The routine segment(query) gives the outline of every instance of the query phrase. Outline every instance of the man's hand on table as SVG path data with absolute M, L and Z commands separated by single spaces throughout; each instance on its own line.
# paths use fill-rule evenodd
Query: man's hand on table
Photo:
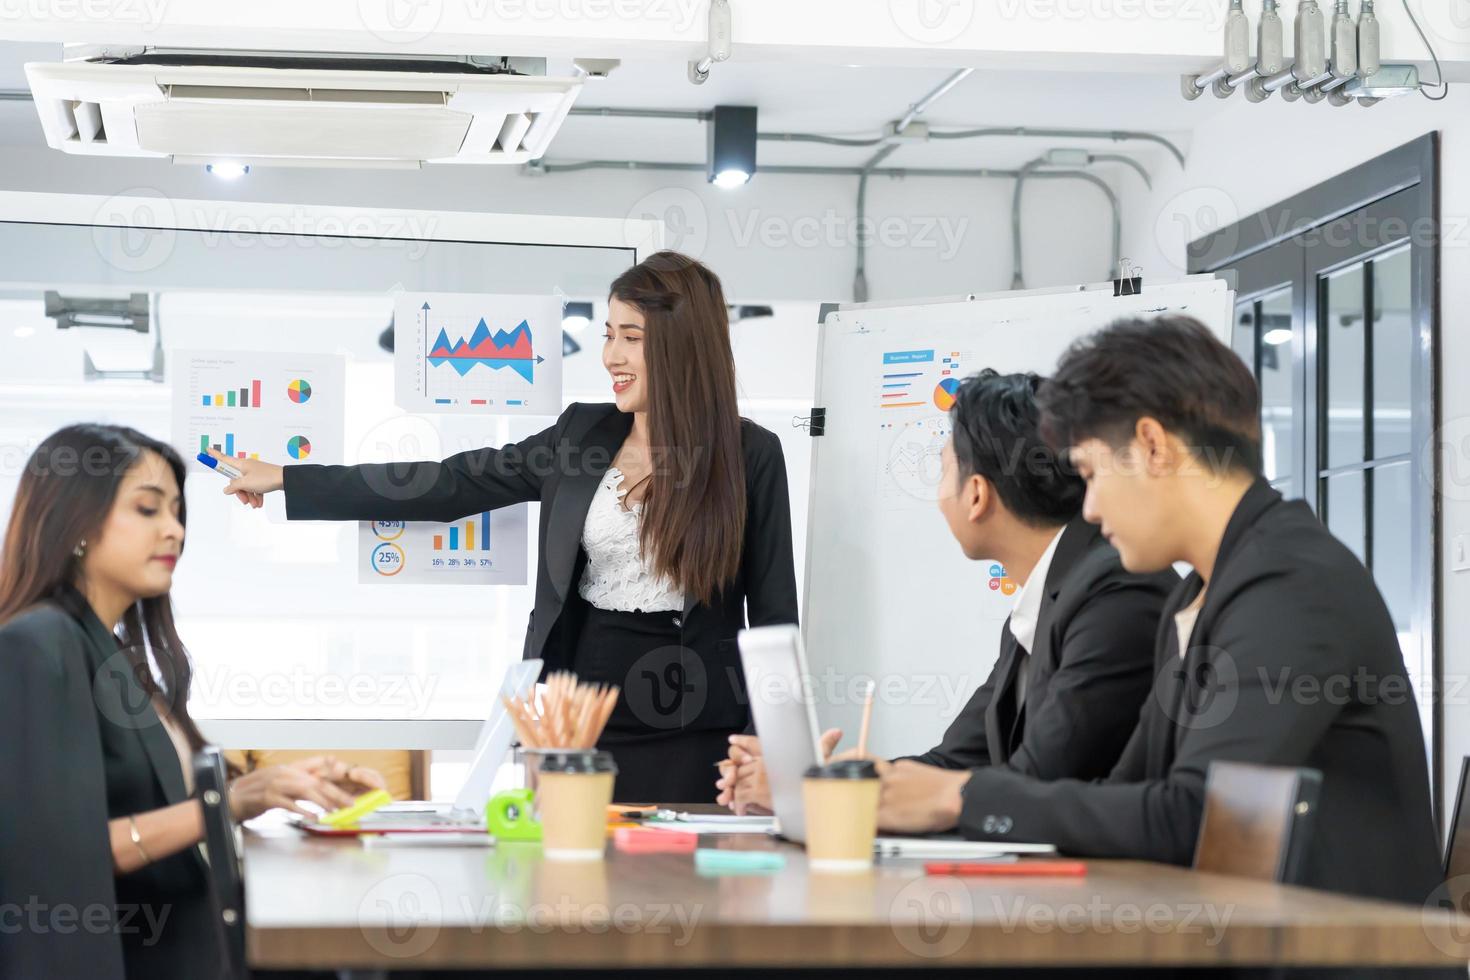
M 880 830 L 903 833 L 927 833 L 953 831 L 958 824 L 962 803 L 961 791 L 970 778 L 969 769 L 951 770 L 927 765 L 910 760 L 891 762 L 879 760 L 877 765 L 881 783 L 878 823 Z

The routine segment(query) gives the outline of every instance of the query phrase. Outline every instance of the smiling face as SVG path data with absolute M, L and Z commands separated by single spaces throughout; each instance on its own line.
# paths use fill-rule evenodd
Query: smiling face
M 1145 573 L 1163 570 L 1180 557 L 1180 550 L 1174 537 L 1170 493 L 1171 481 L 1154 460 L 1157 454 L 1139 437 L 1117 448 L 1096 437 L 1081 441 L 1071 449 L 1071 458 L 1087 487 L 1083 505 L 1083 516 L 1087 521 L 1099 525 L 1103 534 L 1118 552 L 1123 566 L 1131 572 Z
M 162 595 L 170 590 L 174 569 L 183 547 L 184 527 L 180 519 L 181 505 L 180 489 L 172 468 L 156 453 L 145 451 L 124 475 L 100 534 L 86 545 L 81 571 L 86 579 L 137 599 Z
M 640 310 L 613 296 L 609 301 L 609 314 L 606 326 L 602 363 L 611 376 L 614 399 L 619 410 L 626 413 L 648 411 L 648 390 L 644 354 L 645 317 Z

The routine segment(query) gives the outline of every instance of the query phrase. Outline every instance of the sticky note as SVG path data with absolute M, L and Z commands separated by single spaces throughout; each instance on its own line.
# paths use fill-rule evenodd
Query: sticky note
M 614 845 L 620 851 L 631 853 L 689 853 L 696 850 L 698 840 L 697 835 L 673 831 L 630 827 L 624 828 L 620 827 L 614 831 Z
M 772 851 L 748 851 L 702 848 L 695 851 L 696 870 L 702 874 L 735 874 L 773 872 L 785 866 L 785 855 Z

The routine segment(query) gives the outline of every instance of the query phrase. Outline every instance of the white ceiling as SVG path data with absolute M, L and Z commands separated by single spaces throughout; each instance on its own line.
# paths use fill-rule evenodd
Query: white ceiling
M 872 135 L 949 75 L 947 69 L 752 63 L 736 60 L 715 66 L 709 82 L 699 87 L 687 82 L 684 63 L 626 62 L 605 80 L 589 80 L 577 104 L 584 107 L 707 109 L 717 104 L 756 105 L 762 132 L 816 132 L 831 135 Z M 1014 126 L 1144 130 L 1167 135 L 1187 151 L 1189 130 L 1225 105 L 1209 98 L 1190 103 L 1179 97 L 1177 77 L 1114 73 L 979 71 L 948 93 L 924 118 L 936 127 Z M 700 162 L 705 158 L 705 126 L 693 121 L 571 117 L 546 157 L 552 161 L 597 158 Z M 1152 144 L 1039 138 L 987 138 L 979 140 L 943 141 L 901 148 L 885 165 L 897 167 L 1013 167 L 1053 146 L 1085 145 L 1099 152 L 1127 152 L 1154 168 L 1171 165 Z M 856 165 L 866 159 L 871 149 L 762 142 L 758 153 L 762 164 Z M 24 62 L 61 60 L 61 45 L 0 42 L 0 89 L 25 89 Z M 0 102 L 0 144 L 41 145 L 42 135 L 30 102 Z M 548 68 L 552 74 L 570 73 L 570 62 L 553 61 Z

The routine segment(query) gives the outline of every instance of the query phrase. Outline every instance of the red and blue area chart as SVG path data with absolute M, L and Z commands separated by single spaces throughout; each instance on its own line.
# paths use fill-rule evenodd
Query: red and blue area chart
M 429 351 L 428 358 L 430 365 L 437 367 L 448 363 L 462 378 L 479 365 L 491 370 L 509 369 L 520 375 L 529 383 L 535 383 L 534 369 L 538 359 L 533 349 L 531 329 L 527 320 L 522 320 L 512 331 L 496 330 L 492 335 L 486 321 L 481 318 L 469 340 L 459 336 L 451 345 L 446 329 L 441 328 Z
M 393 317 L 395 402 L 402 408 L 417 411 L 472 414 L 557 415 L 562 411 L 561 389 L 563 340 L 561 326 L 562 297 L 558 295 L 406 292 L 395 296 Z

